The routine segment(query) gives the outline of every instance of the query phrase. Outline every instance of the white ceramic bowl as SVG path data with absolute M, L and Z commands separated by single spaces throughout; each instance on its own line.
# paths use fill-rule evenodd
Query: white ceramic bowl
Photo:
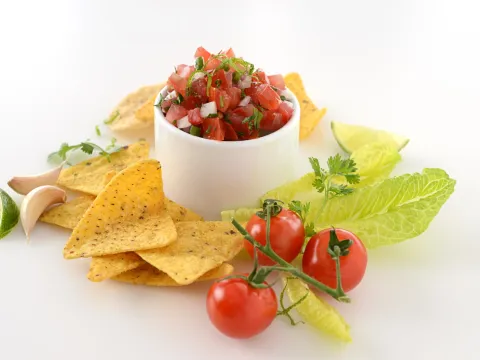
M 266 192 L 295 178 L 295 164 L 298 158 L 300 109 L 298 101 L 292 93 L 294 111 L 292 117 L 288 123 L 278 131 L 260 138 L 246 141 L 217 141 L 205 139 L 191 135 L 177 128 L 168 122 L 160 108 L 154 106 L 155 118 L 155 157 L 161 162 L 165 195 L 170 199 L 200 214 L 207 220 L 220 220 L 220 212 L 228 209 L 259 206 L 258 200 Z M 168 94 L 166 87 L 158 95 L 155 103 L 158 102 L 160 94 L 164 97 Z

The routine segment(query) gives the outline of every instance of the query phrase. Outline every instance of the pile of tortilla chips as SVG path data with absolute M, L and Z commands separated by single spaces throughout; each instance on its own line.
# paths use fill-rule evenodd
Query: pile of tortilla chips
M 115 120 L 109 125 L 112 131 L 122 131 L 127 132 L 150 127 L 154 122 L 154 101 L 159 92 L 166 84 L 158 84 L 143 87 L 128 95 L 118 104 L 111 116 Z M 326 108 L 318 109 L 306 92 L 302 80 L 299 74 L 294 72 L 285 75 L 285 85 L 298 99 L 300 106 L 300 131 L 299 136 L 301 141 L 308 138 L 324 116 L 326 112 Z
M 234 267 L 229 263 L 243 248 L 243 238 L 230 222 L 214 221 L 203 221 L 202 217 L 190 210 L 166 198 L 163 191 L 162 170 L 159 162 L 148 158 L 148 144 L 141 142 L 129 146 L 111 156 L 110 162 L 104 157 L 93 158 L 63 170 L 58 180 L 58 185 L 66 189 L 83 193 L 72 200 L 47 210 L 41 217 L 41 221 L 73 230 L 64 249 L 64 259 L 92 258 L 87 278 L 96 282 L 108 279 L 135 284 L 155 286 L 179 286 L 191 284 L 195 282 L 219 278 L 232 273 Z

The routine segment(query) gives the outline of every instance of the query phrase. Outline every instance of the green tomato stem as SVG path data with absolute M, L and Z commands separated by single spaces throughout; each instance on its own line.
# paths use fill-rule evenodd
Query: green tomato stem
M 349 297 L 345 294 L 341 288 L 333 289 L 320 282 L 304 273 L 277 255 L 270 247 L 264 246 L 258 242 L 234 219 L 232 219 L 232 223 L 236 228 L 244 237 L 248 241 L 256 248 L 275 262 L 281 266 L 274 266 L 268 267 L 272 270 L 287 272 L 297 277 L 321 291 L 326 293 L 339 301 L 346 302 L 350 302 Z M 266 221 L 267 225 L 267 244 L 269 244 L 270 212 L 269 208 L 267 208 L 267 217 Z

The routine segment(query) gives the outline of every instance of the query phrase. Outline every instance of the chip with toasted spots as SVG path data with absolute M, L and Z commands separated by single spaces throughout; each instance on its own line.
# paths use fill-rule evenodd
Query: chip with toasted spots
M 172 218 L 174 222 L 189 221 L 204 221 L 203 217 L 199 215 L 193 211 L 178 204 L 171 200 L 166 198 L 165 203 L 167 211 Z
M 300 140 L 307 139 L 313 131 L 326 113 L 326 108 L 318 109 L 306 93 L 301 76 L 297 73 L 290 73 L 285 76 L 285 83 L 288 89 L 294 93 L 298 100 L 300 105 Z
M 94 282 L 99 282 L 116 276 L 145 264 L 145 261 L 140 258 L 136 253 L 132 252 L 101 256 L 92 258 L 89 271 L 87 278 Z
M 147 128 L 153 124 L 154 120 L 153 101 L 156 96 L 164 86 L 164 84 L 155 84 L 141 87 L 124 97 L 112 112 L 107 123 L 111 130 L 117 132 L 125 132 Z
M 138 285 L 157 286 L 163 287 L 174 286 L 182 286 L 166 274 L 151 265 L 147 263 L 132 270 L 120 274 L 112 278 L 112 280 Z M 207 272 L 196 280 L 197 282 L 211 280 L 221 278 L 231 274 L 234 270 L 233 266 L 227 263 L 223 263 L 218 267 Z
M 43 222 L 69 229 L 73 229 L 79 222 L 84 214 L 93 202 L 96 197 L 89 195 L 84 195 L 62 204 L 53 207 L 47 210 L 40 216 L 39 220 Z
M 64 258 L 70 259 L 108 255 L 140 250 L 157 249 L 167 246 L 177 239 L 177 232 L 172 219 L 165 210 L 161 167 L 159 162 L 155 160 L 142 160 L 130 166 L 116 175 L 100 193 L 89 208 L 73 231 L 63 251 Z
M 105 186 L 114 178 L 118 171 L 112 170 L 108 172 L 104 175 L 103 182 L 103 186 Z
M 142 141 L 127 146 L 116 152 L 111 154 L 108 158 L 104 156 L 100 156 L 89 159 L 79 163 L 71 167 L 62 170 L 57 181 L 57 185 L 66 189 L 93 195 L 98 195 L 104 187 L 105 183 L 105 176 L 112 171 L 119 172 L 131 165 L 141 160 L 149 158 L 149 143 Z
M 177 232 L 177 240 L 168 246 L 161 248 L 137 252 L 143 259 L 158 269 L 168 274 L 177 284 L 186 285 L 192 283 L 207 272 L 232 259 L 240 252 L 243 247 L 243 237 L 230 222 L 216 221 L 191 221 L 189 222 L 180 222 L 176 224 Z

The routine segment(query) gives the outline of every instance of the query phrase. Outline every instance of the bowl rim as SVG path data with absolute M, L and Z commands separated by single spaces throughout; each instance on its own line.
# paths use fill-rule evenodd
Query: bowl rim
M 299 133 L 300 113 L 300 105 L 298 100 L 294 93 L 286 87 L 286 91 L 290 94 L 294 107 L 294 111 L 290 120 L 280 129 L 274 132 L 259 138 L 241 141 L 217 141 L 196 136 L 187 133 L 179 129 L 166 120 L 166 117 L 158 106 L 154 106 L 154 118 L 155 134 L 159 127 L 168 131 L 170 131 L 173 136 L 177 136 L 181 139 L 198 143 L 198 145 L 225 148 L 234 148 L 257 147 L 270 142 L 277 141 L 282 138 L 287 134 L 296 129 Z M 158 103 L 160 95 L 166 95 L 167 90 L 167 86 L 164 86 L 159 92 L 155 98 L 154 104 Z

